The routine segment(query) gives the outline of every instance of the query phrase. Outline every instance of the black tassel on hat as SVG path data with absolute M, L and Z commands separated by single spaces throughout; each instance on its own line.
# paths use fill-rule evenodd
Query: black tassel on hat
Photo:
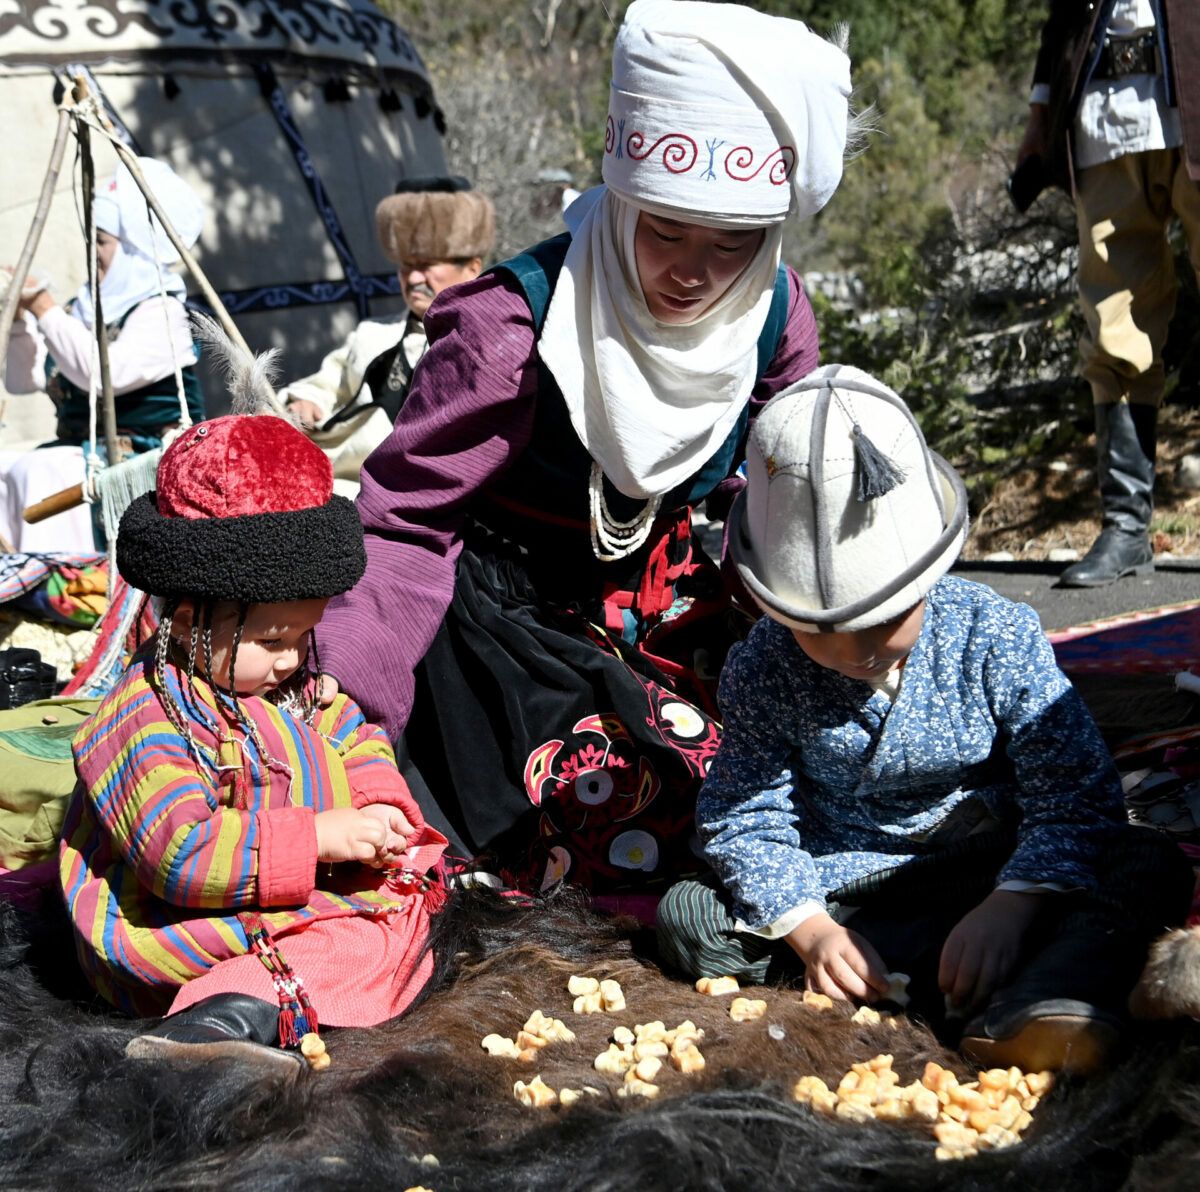
M 905 479 L 905 473 L 878 450 L 857 422 L 851 427 L 857 467 L 857 499 L 861 502 L 869 501 L 887 494 Z

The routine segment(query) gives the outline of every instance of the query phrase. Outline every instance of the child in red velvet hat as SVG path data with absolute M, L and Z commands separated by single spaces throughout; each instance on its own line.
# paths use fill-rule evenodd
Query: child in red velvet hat
M 332 493 L 332 467 L 323 452 L 281 417 L 234 415 L 194 425 L 166 450 L 157 471 L 157 490 L 136 500 L 122 519 L 117 545 L 118 569 L 131 584 L 163 600 L 159 628 L 73 742 L 79 781 L 64 827 L 59 870 L 82 964 L 101 995 L 133 1015 L 169 1015 L 129 1045 L 128 1055 L 243 1053 L 293 1067 L 301 1038 L 306 1055 L 323 1052 L 317 1025 L 369 1026 L 401 1013 L 429 977 L 428 923 L 442 887 L 430 874 L 447 841 L 426 824 L 395 765 L 389 741 L 344 694 L 322 708 L 314 696 L 321 678 L 312 633 L 329 598 L 356 584 L 365 567 L 361 522 L 352 503 Z

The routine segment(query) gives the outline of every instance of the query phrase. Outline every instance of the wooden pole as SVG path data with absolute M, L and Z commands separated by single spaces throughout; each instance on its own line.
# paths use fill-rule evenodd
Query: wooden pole
M 59 108 L 57 128 L 50 158 L 35 213 L 21 253 L 15 266 L 12 281 L 0 314 L 0 382 L 4 377 L 10 334 L 20 297 L 42 234 L 65 153 L 71 115 L 64 99 L 64 105 Z
M 93 248 L 95 233 L 93 214 L 95 183 L 94 161 L 91 153 L 90 126 L 81 120 L 76 128 L 80 148 L 85 236 L 88 247 L 88 282 L 94 285 L 94 328 L 98 351 L 104 434 L 109 467 L 120 462 L 114 398 L 109 365 L 107 331 L 103 315 L 100 283 L 92 278 Z M 81 88 L 83 84 L 81 79 L 76 88 Z

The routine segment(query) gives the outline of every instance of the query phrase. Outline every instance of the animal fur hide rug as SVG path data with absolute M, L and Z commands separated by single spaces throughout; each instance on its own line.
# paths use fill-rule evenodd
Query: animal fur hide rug
M 0 904 L 0 1188 L 110 1192 L 121 1189 L 326 1190 L 454 1189 L 535 1192 L 629 1192 L 633 1190 L 919 1190 L 954 1189 L 1155 1190 L 1195 1188 L 1200 1158 L 1200 1029 L 1192 1019 L 1140 1026 L 1128 1057 L 1108 1074 L 1088 1080 L 1064 1078 L 1042 1102 L 1018 1145 L 955 1161 L 939 1161 L 927 1129 L 823 1116 L 790 1096 L 797 1077 L 816 1073 L 834 1088 L 851 1063 L 890 1053 L 902 1080 L 911 1082 L 931 1059 L 970 1079 L 976 1074 L 918 1023 L 859 1025 L 847 1011 L 807 1007 L 798 991 L 774 988 L 752 992 L 769 1004 L 765 1018 L 733 1023 L 727 998 L 707 997 L 656 969 L 650 935 L 631 920 L 600 918 L 569 892 L 534 907 L 512 905 L 488 895 L 465 892 L 454 895 L 435 927 L 439 972 L 425 996 L 403 1018 L 373 1029 L 325 1031 L 331 1067 L 267 1080 L 244 1060 L 185 1067 L 124 1057 L 124 1045 L 141 1028 L 91 998 L 74 967 L 69 927 L 56 905 L 33 914 Z M 591 1066 L 615 1027 L 659 1019 L 670 1028 L 688 1018 L 704 1030 L 705 1070 L 688 1076 L 666 1067 L 656 1100 L 616 1096 L 622 1077 L 601 1075 Z M 577 1038 L 547 1045 L 531 1063 L 491 1056 L 480 1045 L 489 1032 L 514 1037 L 534 1009 L 565 1021 Z M 572 974 L 617 979 L 628 1004 L 623 1013 L 574 1014 L 566 983 Z M 539 1074 L 553 1088 L 599 1088 L 569 1107 L 525 1108 L 513 1099 L 513 1083 Z

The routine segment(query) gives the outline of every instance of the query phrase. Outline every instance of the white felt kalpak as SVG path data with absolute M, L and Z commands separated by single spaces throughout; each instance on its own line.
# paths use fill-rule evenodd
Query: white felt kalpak
M 740 5 L 683 0 L 636 0 L 627 11 L 615 43 L 603 175 L 607 187 L 628 201 L 661 214 L 682 210 L 706 213 L 715 225 L 759 225 L 781 221 L 790 213 L 805 219 L 820 210 L 835 191 L 842 174 L 851 86 L 848 56 L 799 21 L 771 16 Z
M 882 624 L 914 607 L 959 556 L 967 531 L 967 492 L 953 467 L 929 449 L 911 412 L 895 392 L 857 368 L 835 364 L 820 368 L 770 401 L 752 426 L 747 449 L 747 486 L 730 511 L 729 546 L 742 580 L 766 614 L 790 626 L 809 632 L 859 630 Z M 901 477 L 891 490 L 865 501 L 859 497 L 863 435 Z

